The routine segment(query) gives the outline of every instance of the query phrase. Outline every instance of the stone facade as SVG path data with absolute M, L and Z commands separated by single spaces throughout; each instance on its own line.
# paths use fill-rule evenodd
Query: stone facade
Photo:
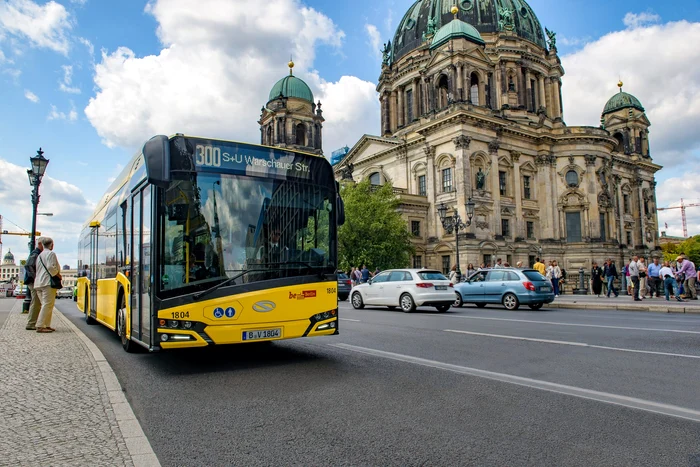
M 444 34 L 427 29 L 417 47 L 394 60 L 387 46 L 377 89 L 381 106 L 381 136 L 363 136 L 334 170 L 338 180 L 358 181 L 369 179 L 374 183 L 391 182 L 402 201 L 401 210 L 415 236 L 416 257 L 413 265 L 444 269 L 455 263 L 455 235 L 445 233 L 436 210 L 442 202 L 466 219 L 465 204 L 470 197 L 476 204 L 471 225 L 459 236 L 460 268 L 465 271 L 467 264 L 493 263 L 499 257 L 513 265 L 518 261 L 531 265 L 537 255 L 546 260 L 556 259 L 565 269 L 574 270 L 612 256 L 620 265 L 631 255 L 659 254 L 654 175 L 661 167 L 651 161 L 648 136 L 649 122 L 639 101 L 620 90 L 607 104 L 599 127 L 574 127 L 565 125 L 561 93 L 562 67 L 556 51 L 554 34 L 549 31 L 549 49 L 498 26 L 494 32 L 481 32 L 482 44 L 465 35 L 455 36 L 438 47 L 431 47 L 431 37 Z M 451 31 L 468 31 L 467 27 L 448 23 Z M 454 22 L 464 13 L 454 8 Z M 444 24 L 444 14 L 431 22 Z
M 9 251 L 3 258 L 2 264 L 0 266 L 0 281 L 8 281 L 19 280 L 23 280 L 24 271 L 22 267 L 16 264 L 14 256 L 11 251 Z

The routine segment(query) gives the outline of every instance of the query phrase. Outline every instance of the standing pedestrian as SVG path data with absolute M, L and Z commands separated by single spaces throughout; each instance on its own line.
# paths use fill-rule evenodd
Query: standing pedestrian
M 639 297 L 640 290 L 639 286 L 640 286 L 639 274 L 638 257 L 634 256 L 631 260 L 628 266 L 628 270 L 632 284 L 633 293 L 634 301 L 639 301 L 643 300 Z
M 640 283 L 640 294 L 642 299 L 646 299 L 647 291 L 647 267 L 645 262 L 645 258 L 640 257 L 637 264 L 638 264 Z
M 666 301 L 670 301 L 669 295 L 675 296 L 676 300 L 680 302 L 684 301 L 680 296 L 677 291 L 677 283 L 675 279 L 675 274 L 668 261 L 665 261 L 663 267 L 660 268 L 659 275 L 663 280 L 664 293 Z
M 370 273 L 366 266 L 367 265 L 363 265 L 361 272 L 361 283 L 367 283 L 370 277 Z
M 521 269 L 523 268 L 523 261 L 518 261 L 516 264 L 516 268 Z
M 505 267 L 502 264 L 502 259 L 500 258 L 498 258 L 496 262 L 496 263 L 493 268 L 495 269 L 499 269 Z
M 60 264 L 57 259 L 56 254 L 52 251 L 54 247 L 54 243 L 52 239 L 48 237 L 42 237 L 43 250 L 37 259 L 36 270 L 36 276 L 34 286 L 40 298 L 42 304 L 36 326 L 36 332 L 41 333 L 46 333 L 55 332 L 54 328 L 50 327 L 53 309 L 56 297 L 57 289 L 51 286 L 51 281 L 52 277 L 57 276 L 60 280 Z
M 532 268 L 539 272 L 542 276 L 546 276 L 546 268 L 543 262 L 541 262 L 539 257 L 537 257 L 535 263 Z
M 660 275 L 660 271 L 662 266 L 659 263 L 659 257 L 654 257 L 652 263 L 648 265 L 647 272 L 649 286 L 650 292 L 650 298 L 653 298 L 656 294 L 656 298 L 660 298 L 661 290 L 663 286 L 664 280 L 663 276 Z
M 457 266 L 455 263 L 451 269 L 448 278 L 453 285 L 457 283 L 458 282 L 457 275 L 458 277 L 457 270 Z
M 561 278 L 561 270 L 556 261 L 557 260 L 553 260 L 549 269 L 549 277 L 553 286 L 554 293 L 555 297 L 559 297 L 559 282 Z
M 679 256 L 676 260 L 679 265 L 679 274 L 683 274 L 683 286 L 685 293 L 685 299 L 697 300 L 697 293 L 695 288 L 696 274 L 695 266 L 693 262 L 686 258 Z
M 473 264 L 471 263 L 469 263 L 467 267 L 466 275 L 466 279 L 467 279 L 472 276 L 471 275 L 475 273 L 476 271 Z
M 41 238 L 38 238 L 36 247 L 30 254 L 26 261 L 24 282 L 27 286 L 31 301 L 29 309 L 29 317 L 25 329 L 30 330 L 36 330 L 36 325 L 41 307 L 41 301 L 34 287 L 34 283 L 36 278 L 36 264 L 37 258 L 43 250 L 43 245 L 41 242 Z
M 616 299 L 619 295 L 619 291 L 615 289 L 614 284 L 614 280 L 617 278 L 618 274 L 616 267 L 612 259 L 608 259 L 608 263 L 605 272 L 607 283 L 607 297 L 609 298 L 611 293 L 615 294 Z
M 598 266 L 597 262 L 593 261 L 591 272 L 592 286 L 593 294 L 600 298 L 603 282 L 603 269 Z

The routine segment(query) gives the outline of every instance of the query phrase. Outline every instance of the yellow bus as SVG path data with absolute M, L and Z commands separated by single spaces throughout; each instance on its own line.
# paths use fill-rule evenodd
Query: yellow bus
M 291 150 L 176 134 L 172 137 L 156 136 L 148 141 L 108 189 L 85 224 L 79 240 L 79 269 L 77 303 L 89 324 L 99 323 L 115 331 L 127 353 L 142 347 L 154 350 L 242 343 L 338 334 L 337 277 L 337 226 L 344 222 L 344 209 L 330 164 L 324 157 Z

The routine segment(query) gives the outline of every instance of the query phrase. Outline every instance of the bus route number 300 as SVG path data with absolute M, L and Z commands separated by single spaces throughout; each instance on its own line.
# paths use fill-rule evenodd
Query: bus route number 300
M 208 145 L 196 145 L 195 149 L 196 165 L 200 166 L 215 167 L 220 167 L 222 161 L 221 152 L 220 148 Z

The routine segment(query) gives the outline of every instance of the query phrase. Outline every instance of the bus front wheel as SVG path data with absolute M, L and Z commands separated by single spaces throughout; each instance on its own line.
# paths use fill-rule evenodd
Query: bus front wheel
M 127 337 L 126 332 L 126 308 L 123 297 L 120 302 L 120 306 L 117 312 L 117 333 L 121 341 L 122 346 L 126 352 L 131 353 L 135 352 L 136 348 L 135 344 Z

